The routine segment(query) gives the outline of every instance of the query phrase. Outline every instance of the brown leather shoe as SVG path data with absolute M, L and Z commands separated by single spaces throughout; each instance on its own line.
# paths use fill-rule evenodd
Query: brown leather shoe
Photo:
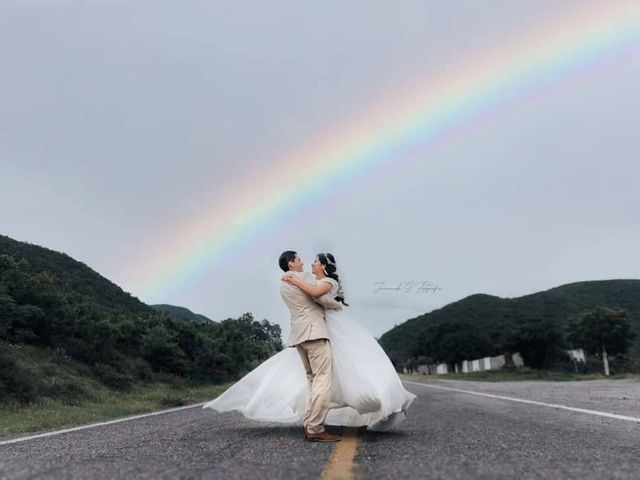
M 305 430 L 305 440 L 309 441 L 322 442 L 334 442 L 339 441 L 342 439 L 335 435 L 330 434 L 329 432 L 325 431 L 318 433 L 312 433 Z

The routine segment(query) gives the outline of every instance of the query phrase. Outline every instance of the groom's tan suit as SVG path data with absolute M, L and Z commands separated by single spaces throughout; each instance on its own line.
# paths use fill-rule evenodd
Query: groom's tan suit
M 324 315 L 324 308 L 299 288 L 281 280 L 280 293 L 291 314 L 291 330 L 286 346 L 296 348 L 301 358 L 305 369 L 307 380 L 305 402 L 304 424 L 310 433 L 319 433 L 324 431 L 324 424 L 328 411 L 332 377 L 332 357 L 328 332 Z M 297 276 L 309 283 L 316 283 L 314 274 L 304 272 L 292 272 Z

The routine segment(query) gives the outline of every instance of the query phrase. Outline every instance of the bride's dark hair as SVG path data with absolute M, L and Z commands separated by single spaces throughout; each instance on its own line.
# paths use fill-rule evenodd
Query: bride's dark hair
M 337 269 L 335 258 L 332 253 L 320 253 L 316 255 L 318 259 L 323 266 L 326 273 L 327 277 L 334 279 L 338 282 L 338 290 L 336 295 L 335 300 L 341 302 L 346 306 L 350 306 L 344 301 L 344 295 L 339 277 L 340 276 L 336 273 Z

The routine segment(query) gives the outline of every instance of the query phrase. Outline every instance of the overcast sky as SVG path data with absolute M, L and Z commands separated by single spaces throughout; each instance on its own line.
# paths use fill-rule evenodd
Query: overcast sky
M 228 205 L 234 198 L 215 194 L 229 184 L 252 185 L 252 168 L 274 162 L 280 153 L 303 147 L 419 77 L 427 79 L 487 49 L 497 52 L 524 31 L 543 31 L 545 24 L 586 8 L 590 2 L 465 0 L 449 1 L 171 1 L 50 1 L 2 1 L 0 12 L 0 233 L 69 254 L 146 302 L 179 304 L 218 320 L 248 312 L 289 329 L 289 314 L 279 295 L 277 256 L 285 249 L 299 250 L 307 269 L 318 251 L 332 251 L 337 258 L 351 312 L 377 336 L 407 319 L 478 292 L 512 298 L 574 281 L 640 277 L 640 208 L 640 94 L 640 47 L 612 53 L 588 70 L 575 72 L 490 115 L 442 146 L 412 153 L 413 162 L 399 157 L 392 170 L 371 171 L 347 188 L 329 189 L 329 196 L 251 241 L 228 262 L 163 297 L 144 297 L 145 286 L 130 274 L 145 247 L 179 235 L 183 218 L 208 213 L 208 198 Z M 374 291 L 377 281 L 391 288 L 402 282 L 429 282 L 440 289 L 418 292 Z

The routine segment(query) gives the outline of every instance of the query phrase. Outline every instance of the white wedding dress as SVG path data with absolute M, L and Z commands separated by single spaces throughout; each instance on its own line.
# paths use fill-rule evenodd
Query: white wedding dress
M 401 423 L 406 417 L 408 407 L 417 396 L 405 389 L 389 358 L 373 336 L 344 310 L 333 310 L 325 307 L 325 316 L 329 334 L 332 354 L 332 384 L 329 411 L 325 421 L 326 425 L 364 426 L 373 431 L 385 431 Z M 306 376 L 302 362 L 296 349 L 287 347 L 265 361 L 243 377 L 219 396 L 203 406 L 220 412 L 239 411 L 246 417 L 254 420 L 302 425 L 305 407 Z M 332 278 L 319 280 L 332 282 L 332 290 L 315 300 L 322 304 L 333 304 L 338 285 Z

